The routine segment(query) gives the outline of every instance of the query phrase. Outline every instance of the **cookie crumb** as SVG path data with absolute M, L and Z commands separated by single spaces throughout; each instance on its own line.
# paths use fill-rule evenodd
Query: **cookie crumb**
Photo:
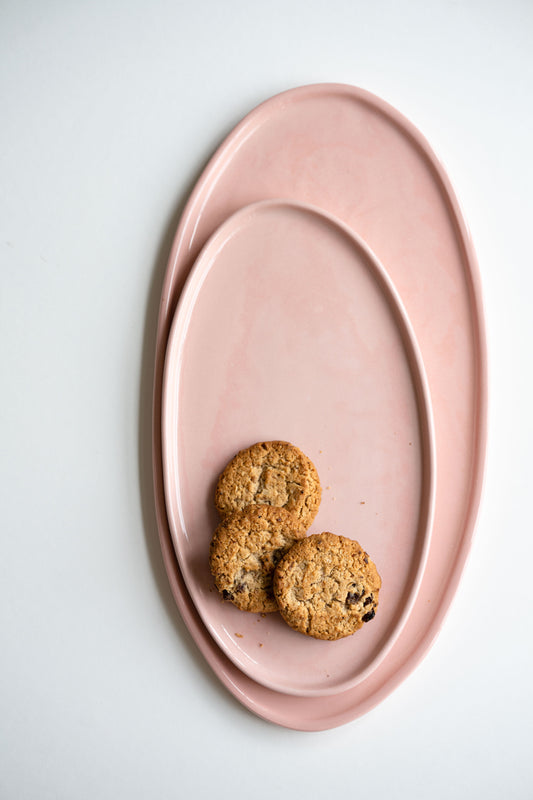
M 258 643 L 259 648 L 260 647 L 263 647 L 263 643 Z
M 233 634 L 238 638 L 244 638 L 242 634 L 238 633 Z
M 360 504 L 363 505 L 365 504 L 365 501 L 360 501 Z

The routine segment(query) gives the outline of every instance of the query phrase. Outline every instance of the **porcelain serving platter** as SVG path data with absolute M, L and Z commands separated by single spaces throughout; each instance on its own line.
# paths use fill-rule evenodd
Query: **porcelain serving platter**
M 486 354 L 479 276 L 473 247 L 456 198 L 442 165 L 418 130 L 387 103 L 355 87 L 323 84 L 296 89 L 274 97 L 250 113 L 219 148 L 193 191 L 178 227 L 165 279 L 158 323 L 154 389 L 153 462 L 158 524 L 164 561 L 176 603 L 197 645 L 221 681 L 240 702 L 259 715 L 278 724 L 303 730 L 318 730 L 336 726 L 358 717 L 386 697 L 416 666 L 434 640 L 457 588 L 471 543 L 481 490 L 486 434 Z M 164 493 L 161 432 L 161 404 L 165 356 L 171 324 L 183 285 L 199 253 L 216 229 L 236 211 L 259 200 L 283 198 L 316 206 L 335 216 L 361 237 L 385 266 L 414 328 L 431 393 L 436 449 L 436 487 L 433 532 L 417 597 L 402 631 L 388 653 L 370 674 L 350 689 L 310 697 L 279 692 L 251 678 L 231 660 L 206 627 L 188 591 L 178 563 L 168 522 Z
M 394 286 L 372 252 L 347 226 L 313 206 L 287 201 L 263 201 L 241 209 L 220 226 L 201 252 L 181 294 L 168 342 L 163 385 L 162 418 L 163 469 L 167 512 L 178 561 L 190 595 L 205 625 L 224 652 L 251 678 L 277 691 L 309 696 L 331 694 L 354 686 L 369 676 L 393 646 L 415 600 L 429 546 L 435 495 L 435 450 L 429 389 L 415 336 Z M 243 613 L 217 593 L 208 566 L 209 544 L 218 521 L 214 512 L 213 485 L 235 451 L 255 442 L 282 438 L 301 444 L 317 466 L 323 482 L 323 500 L 310 532 L 333 531 L 359 541 L 375 560 L 383 582 L 378 615 L 357 634 L 337 642 L 321 642 L 292 631 L 277 613 L 263 615 Z

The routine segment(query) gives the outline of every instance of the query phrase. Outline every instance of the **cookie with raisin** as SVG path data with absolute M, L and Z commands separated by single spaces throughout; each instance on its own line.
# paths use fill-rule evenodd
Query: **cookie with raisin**
M 375 565 L 358 542 L 329 532 L 315 534 L 295 543 L 276 567 L 273 583 L 274 595 L 282 617 L 295 630 L 317 639 L 334 640 L 351 635 L 375 617 L 377 607 L 381 580 Z
M 306 531 L 295 515 L 283 508 L 264 505 L 252 505 L 226 516 L 217 528 L 211 541 L 209 557 L 210 568 L 217 587 L 223 598 L 230 601 L 241 610 L 264 613 L 277 611 L 277 605 L 273 595 L 272 580 L 274 570 L 278 562 L 293 545 L 305 535 Z

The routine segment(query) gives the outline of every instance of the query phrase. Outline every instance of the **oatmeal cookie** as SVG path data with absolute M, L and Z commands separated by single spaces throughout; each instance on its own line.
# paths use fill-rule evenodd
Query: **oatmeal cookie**
M 381 579 L 374 564 L 358 542 L 329 532 L 309 536 L 296 543 L 281 560 L 275 571 L 273 584 L 275 598 L 282 616 L 291 627 L 300 632 L 318 639 L 335 640 L 352 634 L 375 617 L 381 583 Z
M 305 528 L 292 513 L 284 509 L 265 505 L 253 505 L 225 517 L 216 530 L 211 543 L 209 556 L 210 566 L 217 587 L 224 599 L 229 600 L 241 610 L 255 612 L 272 612 L 278 609 L 272 590 L 272 577 L 275 566 L 294 543 L 305 536 Z
M 257 443 L 241 451 L 230 461 L 220 476 L 215 492 L 215 505 L 221 516 L 254 504 L 265 504 L 286 509 L 296 515 L 300 523 L 308 528 L 316 515 L 321 499 L 321 488 L 318 474 L 311 460 L 295 446 L 287 442 L 279 441 Z

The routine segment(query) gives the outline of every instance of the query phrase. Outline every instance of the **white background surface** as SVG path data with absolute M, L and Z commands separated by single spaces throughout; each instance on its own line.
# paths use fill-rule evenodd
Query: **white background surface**
M 532 366 L 533 3 L 529 2 L 431 2 L 276 0 L 269 2 L 90 2 L 5 0 L 0 6 L 0 327 L 1 400 L 0 709 L 0 796 L 2 800 L 60 798 L 327 798 L 532 798 L 533 791 L 531 522 Z M 255 718 L 224 690 L 204 664 L 174 606 L 160 557 L 151 494 L 150 426 L 153 356 L 158 302 L 172 235 L 191 186 L 212 150 L 248 110 L 277 91 L 316 81 L 348 82 L 373 91 L 398 108 L 422 130 L 446 165 L 472 230 L 484 286 L 490 356 L 491 419 L 485 495 L 471 558 L 443 631 L 425 661 L 395 693 L 366 717 L 335 730 L 311 735 L 285 730 Z

